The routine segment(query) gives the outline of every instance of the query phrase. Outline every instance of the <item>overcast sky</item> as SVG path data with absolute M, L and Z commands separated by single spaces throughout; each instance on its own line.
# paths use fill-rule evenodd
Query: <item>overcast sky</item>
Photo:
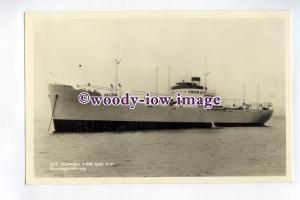
M 163 93 L 167 92 L 167 71 L 164 67 L 171 66 L 171 81 L 172 85 L 176 82 L 184 80 L 189 81 L 191 76 L 200 76 L 204 82 L 204 58 L 207 54 L 208 65 L 207 70 L 211 73 L 208 77 L 208 88 L 214 91 L 223 98 L 242 98 L 243 93 L 242 86 L 246 85 L 246 99 L 249 103 L 257 100 L 257 85 L 260 84 L 260 91 L 261 101 L 266 101 L 271 93 L 275 96 L 272 100 L 276 114 L 283 114 L 285 105 L 285 62 L 284 58 L 285 50 L 284 20 L 280 18 L 173 18 L 139 18 L 105 19 L 101 18 L 49 19 L 37 19 L 34 24 L 34 61 L 35 109 L 50 115 L 50 105 L 48 97 L 47 82 L 53 82 L 71 84 L 81 84 L 90 82 L 97 85 L 108 86 L 115 82 L 115 68 L 112 60 L 117 57 L 122 59 L 119 69 L 119 81 L 125 90 L 132 91 L 132 90 L 155 91 L 155 66 L 161 67 L 159 74 L 159 92 Z M 82 67 L 78 68 L 79 63 Z

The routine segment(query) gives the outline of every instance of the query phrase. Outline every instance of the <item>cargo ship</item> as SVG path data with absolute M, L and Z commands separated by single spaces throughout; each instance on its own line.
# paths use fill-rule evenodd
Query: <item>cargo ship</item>
M 54 132 L 98 132 L 115 131 L 138 130 L 155 129 L 153 130 L 166 129 L 199 128 L 204 128 L 230 126 L 263 126 L 271 118 L 273 111 L 271 103 L 257 104 L 247 104 L 244 100 L 239 107 L 237 104 L 216 106 L 211 109 L 205 109 L 200 106 L 179 106 L 172 104 L 165 106 L 146 106 L 138 103 L 134 110 L 123 106 L 94 106 L 90 104 L 81 104 L 78 100 L 78 95 L 84 91 L 93 96 L 112 96 L 121 94 L 121 89 L 114 89 L 114 87 L 105 87 L 95 86 L 89 83 L 85 85 L 80 85 L 74 86 L 54 83 L 48 84 L 52 115 L 51 121 L 54 125 Z M 169 88 L 169 95 L 173 96 L 180 92 L 182 95 L 197 96 L 214 96 L 215 92 L 210 92 L 206 86 L 206 82 L 202 85 L 200 77 L 192 77 L 190 81 L 184 81 L 178 82 Z M 101 88 L 107 91 L 106 93 L 100 92 Z

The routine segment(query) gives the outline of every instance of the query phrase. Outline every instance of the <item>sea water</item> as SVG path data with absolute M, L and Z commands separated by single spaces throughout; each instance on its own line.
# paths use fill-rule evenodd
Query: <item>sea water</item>
M 286 141 L 285 118 L 273 116 L 265 127 L 223 127 L 201 129 L 157 130 L 119 132 L 85 133 L 54 133 L 47 131 L 49 119 L 35 119 L 34 146 L 35 177 L 176 177 L 195 176 L 199 177 L 206 176 L 283 176 L 286 172 Z

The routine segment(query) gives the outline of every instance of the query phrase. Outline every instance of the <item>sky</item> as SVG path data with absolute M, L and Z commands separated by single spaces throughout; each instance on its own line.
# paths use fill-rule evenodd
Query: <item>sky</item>
M 34 86 L 35 108 L 37 115 L 50 116 L 51 111 L 48 96 L 47 83 L 54 82 L 68 84 L 84 84 L 89 82 L 96 85 L 108 86 L 115 83 L 115 67 L 113 61 L 116 57 L 122 59 L 119 69 L 119 81 L 122 85 L 123 89 L 129 91 L 138 90 L 155 92 L 155 68 L 159 66 L 158 81 L 159 93 L 167 93 L 168 75 L 167 67 L 171 65 L 171 85 L 183 80 L 189 81 L 192 76 L 200 76 L 203 85 L 205 68 L 205 55 L 207 59 L 207 69 L 209 73 L 207 83 L 208 88 L 224 99 L 243 98 L 243 84 L 246 89 L 246 101 L 250 103 L 257 101 L 257 84 L 260 88 L 260 98 L 261 102 L 269 100 L 269 95 L 274 95 L 272 101 L 276 115 L 283 115 L 285 111 L 285 21 L 281 18 L 223 18 L 219 17 L 203 18 L 124 18 L 101 18 L 97 17 L 79 18 L 47 18 L 35 19 L 33 28 Z

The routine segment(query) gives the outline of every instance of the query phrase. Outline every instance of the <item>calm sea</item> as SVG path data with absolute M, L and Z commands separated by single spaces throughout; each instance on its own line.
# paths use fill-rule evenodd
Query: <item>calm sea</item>
M 35 120 L 35 126 L 34 150 L 35 154 L 35 176 L 40 177 L 130 177 L 192 176 L 252 176 L 285 175 L 286 165 L 285 118 L 273 116 L 266 127 L 217 128 L 213 129 L 197 129 L 150 131 L 134 131 L 119 133 L 80 133 L 55 134 L 47 132 L 49 120 Z

